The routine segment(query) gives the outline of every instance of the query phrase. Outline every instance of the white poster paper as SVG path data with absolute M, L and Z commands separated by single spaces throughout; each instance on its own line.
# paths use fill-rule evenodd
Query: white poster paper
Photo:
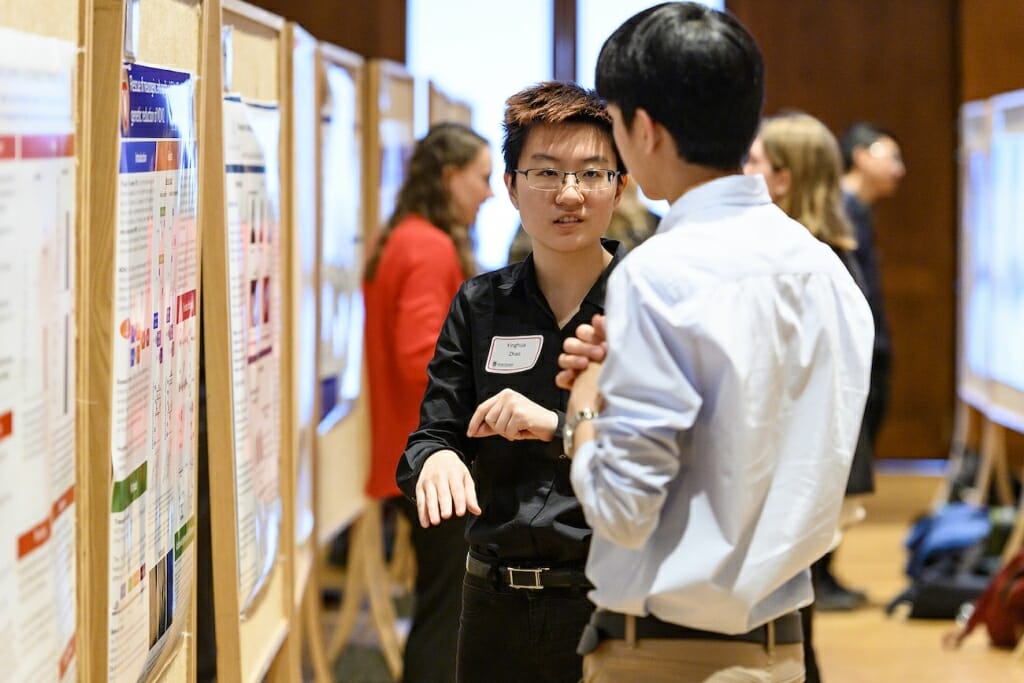
M 193 78 L 190 74 L 130 63 L 123 68 L 120 95 L 121 148 L 115 266 L 113 353 L 112 460 L 113 478 L 111 490 L 109 681 L 138 682 L 155 662 L 167 641 L 180 627 L 191 600 L 194 572 L 195 450 L 198 329 L 197 325 L 196 140 Z
M 75 182 L 73 104 L 74 45 L 0 28 L 0 520 L 0 659 L 12 681 L 76 681 L 75 389 L 74 338 L 75 314 L 74 206 Z
M 238 527 L 239 597 L 244 615 L 271 572 L 277 551 L 281 517 L 280 471 L 280 379 L 281 299 L 279 209 L 280 179 L 278 161 L 280 118 L 276 105 L 243 102 L 238 96 L 227 96 L 224 101 L 224 122 L 232 364 L 233 409 Z
M 319 373 L 321 385 L 321 425 L 328 429 L 350 412 L 360 391 L 364 310 L 362 295 L 363 240 L 362 236 L 360 134 L 356 85 L 350 72 L 341 66 L 329 65 L 326 71 L 327 95 L 321 114 L 322 174 L 324 187 L 331 189 L 322 196 L 322 244 Z

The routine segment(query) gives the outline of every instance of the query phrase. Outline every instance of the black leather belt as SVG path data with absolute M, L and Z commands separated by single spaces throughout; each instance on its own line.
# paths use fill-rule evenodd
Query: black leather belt
M 695 629 L 663 621 L 651 615 L 644 617 L 635 617 L 636 631 L 634 636 L 638 639 L 688 639 L 748 642 L 768 645 L 768 624 L 762 625 L 745 633 L 737 634 L 725 634 Z M 625 638 L 625 615 L 618 613 L 599 609 L 594 612 L 580 642 L 579 654 L 585 654 L 593 650 L 601 640 Z M 797 644 L 803 641 L 801 621 L 798 611 L 781 616 L 770 623 L 774 625 L 774 644 L 779 645 Z
M 468 553 L 466 561 L 466 572 L 470 575 L 495 581 L 501 585 L 518 589 L 538 590 L 546 588 L 577 588 L 589 590 L 592 586 L 587 579 L 583 571 L 574 569 L 538 567 L 513 567 L 485 562 Z

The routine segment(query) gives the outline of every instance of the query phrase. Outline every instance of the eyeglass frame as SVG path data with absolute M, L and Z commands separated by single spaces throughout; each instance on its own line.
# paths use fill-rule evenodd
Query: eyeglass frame
M 535 190 L 543 192 L 561 192 L 566 186 L 568 175 L 573 175 L 576 189 L 581 192 L 588 192 L 601 191 L 613 188 L 615 180 L 625 174 L 620 171 L 603 168 L 589 168 L 572 171 L 566 171 L 549 167 L 538 167 L 526 169 L 512 169 L 512 173 L 523 174 L 529 187 Z M 561 174 L 559 186 L 547 189 L 535 187 L 529 184 L 529 175 L 530 171 L 552 171 Z M 607 187 L 592 189 L 585 188 L 581 182 L 578 173 L 595 172 L 608 173 L 608 183 Z

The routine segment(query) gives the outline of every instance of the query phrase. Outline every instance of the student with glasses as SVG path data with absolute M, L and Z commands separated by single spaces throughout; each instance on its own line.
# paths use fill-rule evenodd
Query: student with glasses
M 611 121 L 602 99 L 572 83 L 544 83 L 517 93 L 507 100 L 503 151 L 507 192 L 533 242 L 533 253 L 522 262 L 470 279 L 455 296 L 428 369 L 428 385 L 421 407 L 419 428 L 411 434 L 396 474 L 401 489 L 416 501 L 421 525 L 427 527 L 469 513 L 465 534 L 469 543 L 458 648 L 457 681 L 550 681 L 574 683 L 581 677 L 582 663 L 574 649 L 593 608 L 586 594 L 590 587 L 583 572 L 591 534 L 569 484 L 569 461 L 561 457 L 567 393 L 551 383 L 563 341 L 581 324 L 604 310 L 605 279 L 624 253 L 616 242 L 601 240 L 626 179 L 612 136 Z

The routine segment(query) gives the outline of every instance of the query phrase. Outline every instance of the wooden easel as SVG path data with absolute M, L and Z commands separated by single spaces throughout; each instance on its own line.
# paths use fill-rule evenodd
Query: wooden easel
M 401 680 L 403 643 L 399 639 L 396 628 L 397 618 L 393 604 L 391 573 L 385 561 L 383 541 L 382 506 L 381 501 L 370 501 L 366 505 L 363 512 L 351 527 L 348 561 L 345 574 L 342 605 L 327 650 L 327 659 L 333 662 L 350 639 L 365 598 L 368 602 L 373 623 L 379 639 L 382 652 L 392 676 L 397 680 Z
M 980 411 L 963 400 L 958 400 L 955 408 L 953 437 L 949 460 L 949 475 L 944 479 L 933 501 L 933 509 L 948 501 L 951 492 L 953 475 L 963 466 L 966 452 L 975 447 L 979 454 L 979 464 L 974 484 L 965 496 L 966 501 L 978 505 L 983 505 L 988 501 L 989 491 L 994 479 L 996 490 L 996 502 L 1001 505 L 1013 504 L 1013 495 L 1006 455 L 1005 438 L 1005 427 L 991 420 Z

